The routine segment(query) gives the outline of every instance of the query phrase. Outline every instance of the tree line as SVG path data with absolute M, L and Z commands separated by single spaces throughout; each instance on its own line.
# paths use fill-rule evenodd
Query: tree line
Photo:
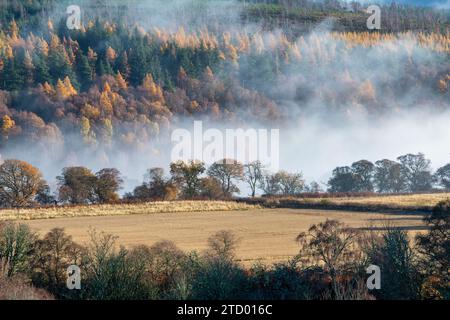
M 265 196 L 300 196 L 306 193 L 320 193 L 324 192 L 320 184 L 314 181 L 309 184 L 306 183 L 302 173 L 294 173 L 283 170 L 276 172 L 269 172 L 260 161 L 255 161 L 245 165 L 233 159 L 224 159 L 214 163 L 208 167 L 203 162 L 192 160 L 187 162 L 179 161 L 170 163 L 170 173 L 166 175 L 163 168 L 155 167 L 147 170 L 143 183 L 130 192 L 125 193 L 121 199 L 119 193 L 122 188 L 124 179 L 121 173 L 116 168 L 105 168 L 95 173 L 85 167 L 65 167 L 57 178 L 57 193 L 52 194 L 49 185 L 42 177 L 42 173 L 30 164 L 19 160 L 6 160 L 0 166 L 0 199 L 1 207 L 22 207 L 34 205 L 114 203 L 120 201 L 165 201 L 179 199 L 229 199 L 240 193 L 239 184 L 246 184 L 252 198 L 261 193 Z M 435 190 L 450 190 L 450 163 L 432 173 L 429 160 L 421 153 L 400 156 L 396 161 L 385 159 L 372 163 L 366 160 L 357 161 L 351 165 L 334 169 L 328 184 L 328 193 L 371 193 L 376 192 L 386 194 L 428 192 Z
M 266 27 L 288 29 L 292 33 L 300 33 L 314 28 L 326 18 L 332 18 L 336 21 L 330 26 L 333 30 L 344 31 L 365 31 L 368 14 L 365 9 L 369 5 L 360 1 L 352 1 L 326 0 L 321 1 L 313 0 L 301 0 L 297 1 L 283 0 L 246 0 L 250 5 L 246 6 L 242 14 L 244 18 L 253 21 L 264 21 Z M 436 10 L 428 7 L 417 5 L 399 4 L 392 0 L 384 4 L 379 3 L 383 17 L 383 23 L 382 32 L 396 32 L 420 30 L 430 32 L 438 31 L 444 33 L 448 32 L 450 21 L 448 12 Z
M 354 163 L 350 166 L 337 167 L 333 171 L 332 176 L 328 182 L 328 192 L 367 192 L 390 193 L 414 193 L 431 191 L 437 189 L 450 190 L 450 164 L 447 164 L 433 173 L 431 169 L 431 161 L 424 156 L 421 152 L 417 154 L 408 154 L 400 156 L 395 161 L 387 159 L 380 160 L 373 163 L 366 160 L 361 160 Z
M 228 199 L 240 192 L 238 182 L 246 182 L 250 188 L 253 198 L 259 188 L 268 192 L 278 191 L 288 195 L 293 195 L 302 191 L 305 185 L 301 174 L 295 174 L 282 171 L 275 174 L 266 173 L 262 164 L 258 161 L 245 165 L 230 159 L 223 159 L 213 164 L 207 168 L 203 162 L 193 160 L 188 162 L 178 161 L 170 164 L 170 175 L 166 176 L 163 168 L 149 168 L 144 176 L 144 182 L 132 191 L 125 194 L 121 200 L 128 201 L 148 201 L 184 199 Z M 67 167 L 62 170 L 61 175 L 56 177 L 58 187 L 56 194 L 52 194 L 49 186 L 43 178 L 41 172 L 30 164 L 19 160 L 6 160 L 0 166 L 0 202 L 2 207 L 20 207 L 29 206 L 34 204 L 47 205 L 59 203 L 64 204 L 81 204 L 114 203 L 120 200 L 119 192 L 122 187 L 124 181 L 120 172 L 114 168 L 105 168 L 95 173 L 85 167 Z

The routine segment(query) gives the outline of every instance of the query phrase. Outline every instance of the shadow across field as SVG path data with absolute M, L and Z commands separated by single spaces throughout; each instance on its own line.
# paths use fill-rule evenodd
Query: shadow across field
M 396 229 L 406 231 L 426 231 L 430 229 L 426 226 L 400 226 L 390 227 L 382 226 L 380 227 L 365 227 L 355 228 L 362 231 L 385 231 L 391 229 Z
M 312 209 L 363 212 L 385 213 L 393 215 L 399 214 L 420 215 L 431 213 L 436 204 L 442 201 L 450 198 L 450 194 L 446 193 L 432 193 L 430 194 L 409 194 L 387 195 L 374 194 L 350 195 L 319 194 L 311 195 L 304 195 L 285 197 L 274 197 L 244 198 L 238 200 L 250 204 L 256 204 L 268 208 Z

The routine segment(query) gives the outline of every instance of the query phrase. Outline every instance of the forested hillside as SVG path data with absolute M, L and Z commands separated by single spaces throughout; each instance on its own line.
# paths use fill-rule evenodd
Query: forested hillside
M 140 2 L 126 7 L 118 3 L 91 2 L 86 10 L 82 30 L 70 30 L 66 27 L 64 6 L 54 1 L 14 1 L 2 2 L 0 41 L 0 148 L 7 151 L 24 142 L 47 149 L 54 145 L 69 147 L 84 145 L 94 149 L 112 149 L 117 145 L 138 149 L 157 139 L 165 130 L 184 119 L 208 119 L 212 121 L 230 121 L 235 125 L 246 123 L 283 123 L 312 114 L 319 114 L 337 119 L 363 114 L 375 118 L 406 110 L 447 110 L 450 92 L 448 12 L 429 8 L 387 5 L 386 28 L 381 32 L 362 32 L 367 14 L 359 6 L 345 7 L 335 1 L 314 2 L 266 1 L 239 2 L 237 13 L 241 26 L 206 24 L 197 27 L 178 25 L 175 30 L 158 27 L 156 17 L 154 28 L 126 17 L 114 15 L 116 11 L 131 12 L 139 9 Z M 327 30 L 309 28 L 337 16 L 343 16 Z M 228 1 L 207 1 L 210 7 L 201 7 L 208 13 L 217 4 Z M 194 17 L 197 11 L 187 12 L 183 6 L 183 16 Z M 294 37 L 292 30 L 300 31 Z M 275 16 L 277 28 L 272 23 Z

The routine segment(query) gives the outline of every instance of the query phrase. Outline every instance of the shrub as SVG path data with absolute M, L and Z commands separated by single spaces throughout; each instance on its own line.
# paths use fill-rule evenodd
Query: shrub
M 82 268 L 83 264 L 82 259 L 85 249 L 73 241 L 71 236 L 66 235 L 64 229 L 56 228 L 45 235 L 43 239 L 36 241 L 36 246 L 34 256 L 34 260 L 33 283 L 40 287 L 44 287 L 58 297 L 63 297 L 69 293 L 66 287 L 67 269 L 70 265 L 77 265 Z
M 208 255 L 215 257 L 221 257 L 225 259 L 229 259 L 232 260 L 235 256 L 235 251 L 238 244 L 238 240 L 236 236 L 231 231 L 223 230 L 216 233 L 208 238 L 208 244 L 209 248 Z
M 24 279 L 20 277 L 6 278 L 0 276 L 0 300 L 52 300 L 53 298 L 49 293 L 42 289 L 38 289 L 33 287 L 27 283 Z
M 36 236 L 32 233 L 27 225 L 21 224 L 7 223 L 5 224 L 0 224 L 0 275 L 3 275 L 7 277 L 11 277 L 19 273 L 29 274 L 30 270 L 30 261 L 36 238 Z
M 117 251 L 115 248 L 115 237 L 102 233 L 98 235 L 95 231 L 91 231 L 91 242 L 88 250 L 87 263 L 85 268 L 87 275 L 84 281 L 86 284 L 83 289 L 83 298 L 99 300 L 117 300 L 140 299 L 149 299 L 151 291 L 146 285 L 144 280 L 145 270 L 145 260 L 135 256 L 130 256 L 128 251 L 124 247 Z
M 219 231 L 208 239 L 209 248 L 201 258 L 191 260 L 191 265 L 189 270 L 193 275 L 192 280 L 192 297 L 195 299 L 210 300 L 223 300 L 244 298 L 249 285 L 245 270 L 240 267 L 233 259 L 237 243 L 236 237 L 230 231 Z
M 206 300 L 222 300 L 241 299 L 245 297 L 248 287 L 248 283 L 245 271 L 234 262 L 226 258 L 220 257 L 209 258 L 205 257 L 195 271 L 192 282 L 192 292 L 191 296 L 193 299 Z
M 373 293 L 378 297 L 384 299 L 416 299 L 419 297 L 420 277 L 417 267 L 416 260 L 416 256 L 410 246 L 408 236 L 405 231 L 395 228 L 390 228 L 381 235 L 381 241 L 375 242 L 368 249 L 367 253 L 369 262 L 380 267 L 381 273 L 381 289 Z
M 421 263 L 422 269 L 427 277 L 426 286 L 427 287 L 424 293 L 425 297 L 429 298 L 450 299 L 450 288 L 449 290 L 450 277 L 449 273 L 450 267 L 450 199 L 439 203 L 434 209 L 431 215 L 425 217 L 424 221 L 431 228 L 427 234 L 417 236 L 418 251 L 421 255 Z
M 270 268 L 260 265 L 255 265 L 251 270 L 251 290 L 249 298 L 253 299 L 264 300 L 307 300 L 315 298 L 309 280 L 306 276 L 297 266 L 297 262 L 295 259 L 284 263 L 279 263 Z
M 130 252 L 130 256 L 137 260 L 145 262 L 145 282 L 157 293 L 159 297 L 164 298 L 172 297 L 176 289 L 175 287 L 179 284 L 178 280 L 183 278 L 184 274 L 183 270 L 183 266 L 186 256 L 180 249 L 176 247 L 174 243 L 169 241 L 161 241 L 150 247 L 144 246 L 139 246 L 135 248 Z

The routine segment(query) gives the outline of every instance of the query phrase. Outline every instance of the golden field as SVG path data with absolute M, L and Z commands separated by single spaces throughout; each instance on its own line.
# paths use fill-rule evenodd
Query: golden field
M 450 200 L 450 193 L 435 193 L 431 194 L 420 194 L 398 195 L 359 196 L 353 197 L 328 197 L 310 198 L 292 197 L 290 198 L 270 199 L 266 201 L 267 205 L 281 206 L 285 205 L 291 207 L 296 205 L 317 205 L 317 207 L 326 206 L 331 207 L 342 208 L 349 207 L 356 208 L 362 211 L 369 210 L 382 210 L 415 211 L 431 211 L 435 205 L 441 201 Z
M 303 198 L 269 199 L 260 206 L 230 201 L 181 201 L 128 204 L 59 207 L 51 208 L 11 210 L 0 210 L 0 221 L 11 220 L 28 224 L 33 230 L 42 235 L 53 228 L 64 228 L 77 242 L 86 243 L 89 239 L 88 232 L 90 228 L 119 236 L 118 243 L 127 247 L 143 244 L 150 245 L 162 240 L 170 240 L 185 251 L 195 250 L 200 251 L 206 249 L 208 237 L 221 230 L 231 230 L 241 241 L 236 255 L 242 263 L 249 265 L 259 261 L 266 263 L 282 261 L 294 256 L 299 251 L 295 238 L 301 232 L 306 230 L 313 224 L 330 219 L 337 219 L 355 228 L 376 229 L 392 226 L 400 227 L 408 231 L 411 236 L 426 229 L 422 221 L 423 215 L 417 212 L 418 208 L 431 208 L 440 201 L 450 198 L 450 194 L 440 193 L 438 194 L 359 197 L 347 198 Z M 374 208 L 400 208 L 401 212 L 390 212 L 386 210 L 374 211 Z M 317 208 L 296 208 L 295 204 L 317 205 Z M 325 203 L 334 210 L 325 210 L 319 206 Z M 354 206 L 351 212 L 343 208 L 348 205 Z M 359 207 L 368 208 L 372 211 L 354 210 Z M 293 204 L 291 208 L 282 207 Z
M 18 209 L 6 209 L 0 210 L 0 221 L 17 220 L 50 219 L 66 217 L 103 216 L 131 215 L 140 214 L 148 214 L 174 212 L 193 212 L 191 211 L 201 212 L 239 210 L 245 210 L 254 209 L 256 206 L 243 203 L 239 203 L 231 201 L 169 201 L 152 202 L 131 204 L 114 204 L 94 205 L 72 206 L 62 206 L 42 208 Z
M 41 235 L 56 227 L 64 228 L 77 242 L 86 243 L 89 239 L 88 232 L 90 228 L 119 236 L 118 243 L 128 247 L 142 244 L 151 245 L 162 240 L 171 240 L 181 249 L 187 251 L 195 250 L 200 251 L 206 249 L 208 237 L 221 230 L 230 230 L 240 239 L 236 257 L 247 266 L 259 261 L 268 264 L 286 260 L 294 256 L 299 251 L 295 238 L 301 232 L 307 230 L 311 224 L 318 223 L 327 219 L 337 219 L 355 228 L 376 228 L 388 226 L 398 226 L 407 230 L 412 235 L 425 230 L 421 215 L 413 214 L 392 214 L 338 211 L 333 210 L 293 209 L 267 209 L 256 209 L 228 211 L 197 212 L 120 215 L 110 216 L 98 216 L 19 221 L 29 225 L 32 229 Z

